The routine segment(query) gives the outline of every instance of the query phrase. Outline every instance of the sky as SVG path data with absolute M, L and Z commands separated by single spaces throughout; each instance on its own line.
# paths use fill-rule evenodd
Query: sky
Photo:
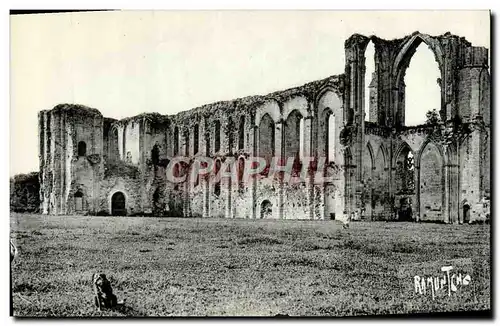
M 386 39 L 399 38 L 417 31 L 433 35 L 449 32 L 465 37 L 475 45 L 490 48 L 490 24 L 488 11 L 359 11 L 355 12 L 343 11 L 124 11 L 120 12 L 104 12 L 22 15 L 10 17 L 10 175 L 38 171 L 38 136 L 37 113 L 61 103 L 78 103 L 99 109 L 104 116 L 118 119 L 146 112 L 172 114 L 208 103 L 285 89 L 344 72 L 344 41 L 352 34 L 376 35 Z M 436 107 L 435 98 L 437 65 L 431 52 L 422 44 L 412 60 L 406 76 L 407 119 L 418 121 L 428 109 Z

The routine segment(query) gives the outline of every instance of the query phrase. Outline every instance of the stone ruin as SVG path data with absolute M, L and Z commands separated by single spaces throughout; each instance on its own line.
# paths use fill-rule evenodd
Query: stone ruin
M 341 74 L 282 91 L 209 104 L 173 115 L 147 113 L 120 120 L 103 117 L 98 110 L 75 104 L 62 104 L 39 113 L 40 191 L 41 211 L 45 214 L 157 215 L 162 216 L 296 219 L 341 219 L 347 216 L 364 220 L 408 220 L 462 223 L 489 220 L 490 175 L 490 79 L 487 48 L 472 46 L 465 38 L 449 34 L 432 36 L 416 32 L 400 39 L 389 40 L 355 34 L 345 41 L 345 72 Z M 323 184 L 314 183 L 312 175 L 294 186 L 261 174 L 250 182 L 234 184 L 224 179 L 214 184 L 202 178 L 195 183 L 172 183 L 167 180 L 166 171 L 172 159 L 180 154 L 189 157 L 207 156 L 216 160 L 217 167 L 231 157 L 242 166 L 249 157 L 321 157 L 325 157 L 328 163 L 323 172 L 333 177 Z M 413 54 L 423 41 L 433 53 L 440 70 L 441 105 L 438 122 L 405 127 L 405 73 Z M 365 117 L 365 50 L 370 41 L 375 46 L 375 71 L 371 85 L 369 117 Z

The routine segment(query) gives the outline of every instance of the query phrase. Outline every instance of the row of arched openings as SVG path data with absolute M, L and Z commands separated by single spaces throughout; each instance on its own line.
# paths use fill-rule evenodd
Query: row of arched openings
M 220 120 L 215 120 L 213 123 L 213 148 L 215 153 L 219 152 L 221 148 L 221 124 Z M 241 115 L 238 127 L 238 150 L 244 149 L 245 139 L 245 116 Z M 200 146 L 199 147 L 200 139 L 200 128 L 198 123 L 193 126 L 193 153 L 194 155 L 198 154 Z M 180 147 L 180 135 L 179 128 L 177 125 L 174 129 L 174 133 L 173 137 L 174 141 L 174 155 L 178 155 Z M 233 121 L 231 117 L 228 120 L 228 145 L 231 151 L 233 150 L 234 142 L 234 136 L 232 131 L 233 125 Z M 190 153 L 190 140 L 189 131 L 186 131 L 184 135 L 185 151 L 187 157 Z M 210 142 L 211 137 L 209 136 L 207 140 L 207 152 L 210 153 Z
M 395 119 L 400 121 L 402 125 L 409 126 L 420 125 L 426 123 L 426 113 L 431 110 L 435 109 L 439 111 L 441 107 L 441 88 L 440 84 L 441 76 L 441 72 L 433 52 L 425 43 L 420 36 L 416 35 L 410 43 L 398 68 L 399 69 L 395 87 L 398 91 L 398 100 L 396 116 Z M 364 107 L 365 121 L 374 122 L 385 124 L 386 112 L 380 112 L 378 105 L 378 79 L 375 61 L 375 47 L 372 40 L 370 40 L 365 50 Z
M 125 196 L 122 191 L 117 191 L 112 195 L 111 200 L 111 215 L 116 216 L 122 216 L 126 215 L 126 201 Z M 78 190 L 74 195 L 74 208 L 76 213 L 81 213 L 87 210 L 86 204 L 84 199 L 84 195 L 82 191 Z
M 285 123 L 284 136 L 284 148 L 285 158 L 294 158 L 294 164 L 301 161 L 304 156 L 304 118 L 298 110 L 294 110 L 289 115 Z M 270 115 L 266 112 L 261 119 L 259 125 L 258 137 L 259 141 L 258 146 L 258 155 L 266 160 L 268 166 L 271 162 L 271 159 L 279 154 L 276 151 L 276 128 L 275 123 Z M 336 144 L 337 140 L 336 135 L 335 115 L 332 113 L 330 108 L 326 108 L 322 114 L 321 129 L 322 134 L 317 137 L 324 137 L 323 146 L 321 149 L 325 154 L 328 162 L 335 161 L 335 156 Z
M 399 206 L 399 218 L 411 219 L 414 212 L 418 211 L 421 218 L 429 220 L 442 220 L 444 216 L 443 208 L 444 192 L 444 158 L 438 147 L 430 141 L 421 149 L 419 162 L 420 174 L 416 169 L 416 156 L 408 144 L 403 143 L 395 153 L 393 176 L 394 194 L 399 202 L 392 203 L 388 201 L 389 176 L 387 155 L 381 144 L 376 156 L 369 142 L 366 146 L 363 160 L 364 204 L 365 216 L 371 217 L 384 214 L 388 204 Z M 418 202 L 414 201 L 414 196 L 418 196 Z M 416 188 L 418 180 L 419 189 Z

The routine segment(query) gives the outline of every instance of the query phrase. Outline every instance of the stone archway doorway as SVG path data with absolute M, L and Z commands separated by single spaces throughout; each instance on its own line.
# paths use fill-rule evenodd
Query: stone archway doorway
M 114 216 L 125 216 L 127 212 L 126 211 L 126 200 L 124 194 L 121 192 L 117 192 L 113 194 L 111 201 L 112 212 L 110 213 Z
M 470 207 L 467 203 L 463 205 L 463 223 L 469 223 L 470 221 Z

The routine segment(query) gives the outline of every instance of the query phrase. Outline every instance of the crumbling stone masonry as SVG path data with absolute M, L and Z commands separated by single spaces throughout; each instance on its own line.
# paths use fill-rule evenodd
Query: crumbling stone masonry
M 147 113 L 118 121 L 103 117 L 98 110 L 79 105 L 63 104 L 39 113 L 40 181 L 41 211 L 45 214 L 89 214 L 185 216 L 240 218 L 309 219 L 337 219 L 353 216 L 368 220 L 399 219 L 459 223 L 489 219 L 490 173 L 490 83 L 487 48 L 473 46 L 463 38 L 449 34 L 431 36 L 417 32 L 400 39 L 386 40 L 373 36 L 352 35 L 345 43 L 345 73 L 263 96 L 253 96 L 206 105 L 174 115 Z M 333 181 L 318 185 L 309 177 L 301 183 L 292 185 L 274 179 L 258 176 L 248 183 L 234 184 L 226 180 L 213 184 L 202 178 L 196 183 L 173 184 L 166 179 L 166 169 L 172 158 L 179 155 L 192 157 L 207 156 L 217 159 L 217 167 L 232 158 L 243 166 L 249 157 L 326 157 L 328 163 L 324 173 L 333 177 Z M 417 46 L 424 41 L 434 54 L 440 70 L 441 104 L 438 121 L 414 127 L 404 126 L 405 71 Z M 375 71 L 370 88 L 370 117 L 364 117 L 365 50 L 370 40 L 375 45 Z

